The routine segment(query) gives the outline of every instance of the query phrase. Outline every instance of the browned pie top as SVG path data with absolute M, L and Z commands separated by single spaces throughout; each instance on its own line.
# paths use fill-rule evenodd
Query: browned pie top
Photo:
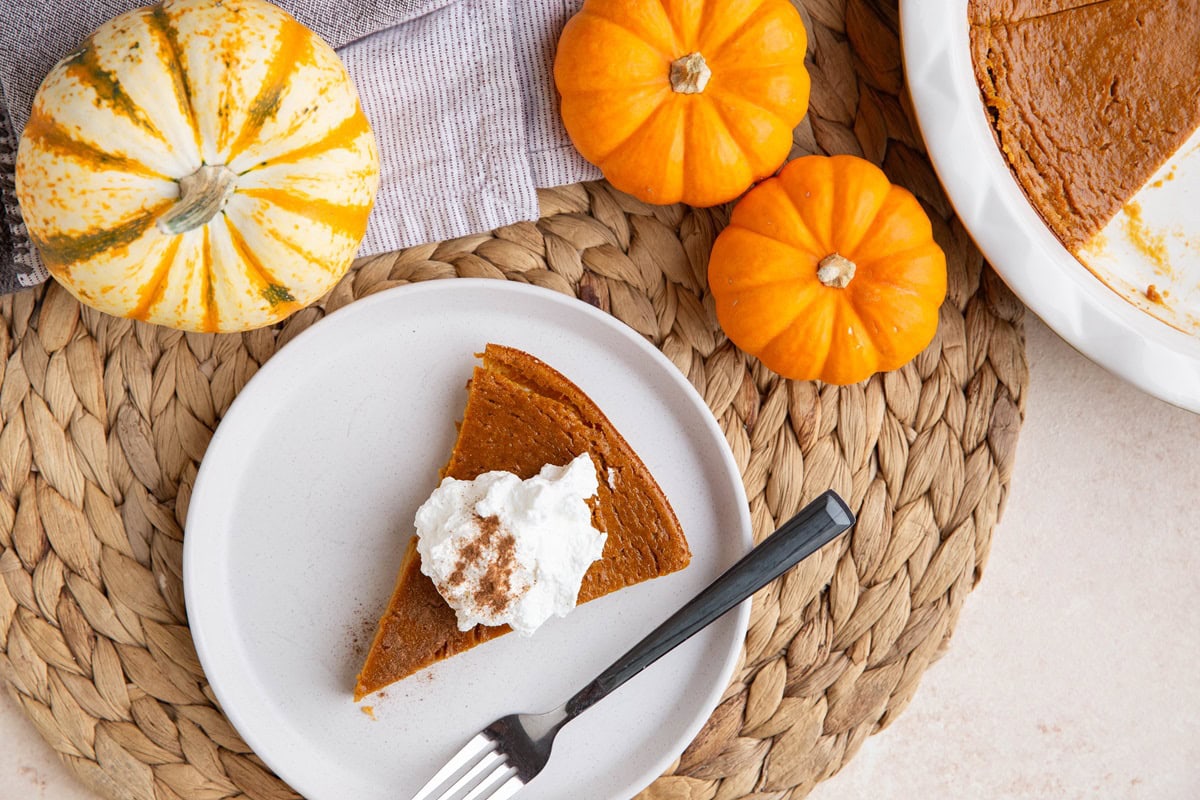
M 1095 4 L 1097 0 L 971 0 L 968 11 L 969 20 L 972 25 L 983 25 L 1014 22 L 1031 18 L 1056 14 L 1083 6 Z M 1107 0 L 1099 0 L 1101 4 Z
M 578 600 L 582 603 L 621 588 L 682 569 L 690 562 L 690 550 L 672 508 L 644 464 L 591 399 L 566 378 L 530 354 L 489 343 L 469 385 L 467 404 L 454 449 L 442 475 L 468 480 L 491 470 L 506 470 L 528 479 L 547 464 L 563 465 L 586 451 L 598 467 L 599 489 L 593 508 L 593 523 L 608 534 L 602 558 L 585 575 Z M 383 615 L 355 689 L 356 700 L 429 665 L 509 631 L 508 626 L 478 626 L 467 632 L 458 631 L 454 612 L 443 600 L 431 580 L 420 572 L 414 537 L 410 542 L 389 606 Z
M 1022 188 L 1057 237 L 1074 253 L 1107 223 L 1200 124 L 1200 0 L 970 0 L 971 40 L 976 75 L 993 122 L 996 138 Z

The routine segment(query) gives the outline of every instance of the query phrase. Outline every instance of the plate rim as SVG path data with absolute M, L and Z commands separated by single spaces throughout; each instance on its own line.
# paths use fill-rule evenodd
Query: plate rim
M 211 437 L 193 484 L 184 528 L 182 580 L 190 634 L 203 670 L 221 711 L 248 745 L 278 777 L 305 797 L 310 796 L 278 768 L 277 760 L 264 754 L 263 739 L 234 704 L 229 704 L 230 694 L 211 677 L 216 674 L 203 625 L 193 627 L 193 612 L 203 606 L 203 600 L 197 596 L 197 538 L 186 536 L 203 498 L 211 481 L 205 468 L 208 453 L 223 442 L 223 422 L 254 401 L 261 388 L 250 391 L 253 386 L 272 388 L 272 375 L 288 368 L 287 362 L 278 356 L 288 350 L 302 354 L 305 343 L 329 328 L 329 320 L 346 319 L 401 294 L 450 293 L 481 290 L 507 292 L 569 307 L 572 313 L 583 313 L 618 335 L 651 359 L 701 416 L 706 434 L 720 445 L 716 448 L 724 473 L 739 502 L 737 507 L 742 553 L 753 547 L 753 525 L 740 470 L 716 418 L 692 383 L 665 354 L 622 321 L 576 297 L 570 297 L 550 289 L 514 281 L 479 278 L 457 278 L 422 281 L 393 287 L 347 304 L 319 320 L 284 345 L 260 367 L 232 401 Z M 694 740 L 728 688 L 745 646 L 753 598 L 748 598 L 729 613 L 734 619 L 734 637 L 725 652 L 713 686 L 696 704 L 697 712 L 676 741 L 652 763 L 652 767 L 630 778 L 612 800 L 626 800 L 625 791 L 633 795 L 650 785 Z
M 1020 300 L 1064 340 L 1090 360 L 1156 398 L 1200 414 L 1200 341 L 1143 312 L 1095 276 L 1055 238 L 1027 199 L 997 147 L 975 80 L 969 43 L 968 0 L 900 0 L 901 43 L 906 81 L 916 118 L 933 167 L 963 225 L 995 271 Z M 1025 236 L 1012 237 L 1014 228 Z

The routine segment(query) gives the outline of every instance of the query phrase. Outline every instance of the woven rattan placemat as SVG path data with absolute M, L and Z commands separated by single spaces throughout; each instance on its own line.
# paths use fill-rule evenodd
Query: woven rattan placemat
M 0 677 L 42 735 L 81 779 L 107 798 L 146 800 L 295 797 L 252 754 L 214 705 L 187 632 L 181 583 L 182 524 L 198 463 L 221 415 L 256 369 L 298 332 L 343 304 L 404 282 L 463 276 L 516 280 L 575 295 L 617 316 L 659 346 L 701 392 L 724 430 L 742 472 L 758 538 L 828 486 L 839 490 L 860 516 L 853 534 L 756 595 L 744 656 L 722 703 L 681 759 L 642 796 L 664 800 L 800 798 L 906 707 L 928 665 L 946 646 L 966 595 L 979 579 L 1007 491 L 1028 377 L 1019 304 L 983 263 L 938 186 L 904 100 L 895 5 L 885 0 L 805 0 L 813 86 L 811 112 L 796 133 L 797 152 L 849 152 L 871 158 L 923 200 L 948 259 L 949 291 L 935 342 L 904 369 L 844 388 L 780 380 L 730 345 L 716 325 L 705 282 L 707 253 L 728 211 L 647 206 L 600 183 L 544 191 L 540 221 L 361 261 L 323 302 L 275 328 L 236 336 L 191 335 L 108 317 L 81 307 L 56 285 L 0 299 L 0 423 Z

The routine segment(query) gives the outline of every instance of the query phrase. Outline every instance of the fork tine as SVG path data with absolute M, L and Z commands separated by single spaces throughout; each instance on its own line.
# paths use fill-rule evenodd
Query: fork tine
M 499 770 L 503 770 L 509 765 L 505 763 L 504 753 L 492 751 L 471 768 L 448 789 L 444 790 L 441 797 L 447 800 L 457 800 L 464 791 L 472 794 Z M 461 800 L 467 800 L 466 796 Z
M 501 786 L 497 789 L 496 793 L 491 800 L 509 800 L 527 784 L 515 773 Z
M 486 785 L 487 793 L 480 793 L 485 785 L 481 784 L 477 789 L 462 800 L 507 800 L 515 795 L 519 790 L 525 786 L 525 782 L 521 780 L 515 769 L 510 772 L 506 771 L 500 778 Z
M 466 743 L 419 791 L 413 800 L 438 800 L 448 794 L 447 785 L 454 781 L 461 781 L 462 776 L 478 766 L 480 762 L 495 750 L 497 744 L 480 733 Z

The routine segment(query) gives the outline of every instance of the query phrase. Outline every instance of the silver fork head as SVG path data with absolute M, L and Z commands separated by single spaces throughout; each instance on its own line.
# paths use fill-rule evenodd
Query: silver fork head
M 543 714 L 512 714 L 498 719 L 466 743 L 432 779 L 424 786 L 413 800 L 508 800 L 541 772 L 548 761 L 554 737 L 569 718 L 564 705 Z
M 481 732 L 467 742 L 427 784 L 423 786 L 413 800 L 506 800 L 516 794 L 525 784 L 493 739 Z

